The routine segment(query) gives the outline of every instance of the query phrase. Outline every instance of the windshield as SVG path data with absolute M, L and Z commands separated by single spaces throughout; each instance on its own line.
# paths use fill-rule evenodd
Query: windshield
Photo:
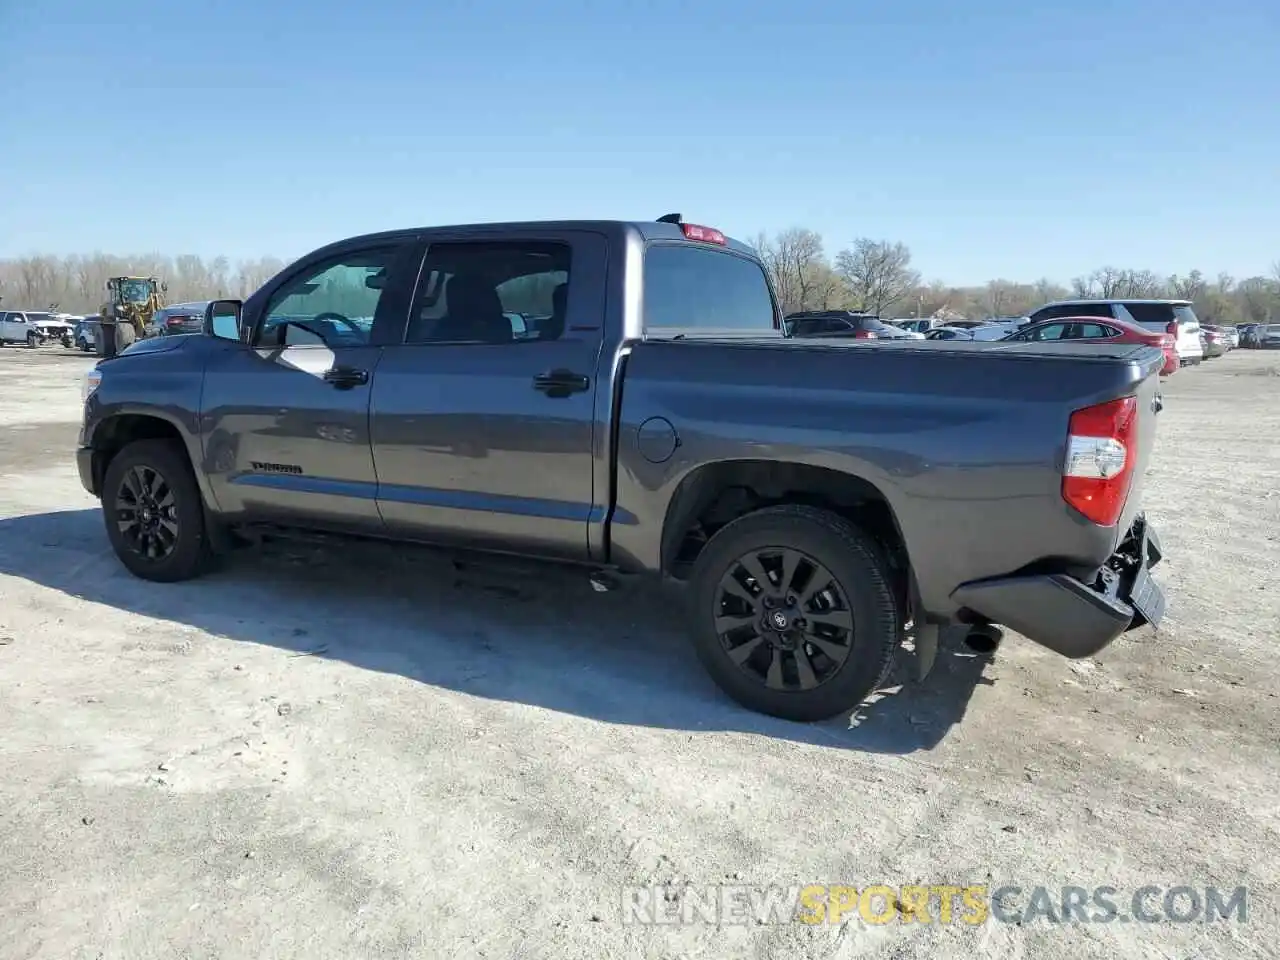
M 151 295 L 151 286 L 148 280 L 125 280 L 120 283 L 120 295 L 122 301 L 130 303 L 142 303 L 148 301 Z
M 26 315 L 30 323 L 43 323 L 51 321 L 54 318 L 52 314 L 45 312 L 28 312 Z

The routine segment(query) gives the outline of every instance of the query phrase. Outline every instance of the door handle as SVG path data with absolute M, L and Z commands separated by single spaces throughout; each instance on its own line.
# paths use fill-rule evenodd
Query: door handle
M 345 366 L 336 366 L 325 371 L 323 375 L 324 381 L 339 389 L 348 389 L 368 383 L 369 377 L 368 371 Z
M 587 391 L 590 386 L 590 379 L 586 376 L 563 369 L 556 369 L 535 376 L 533 382 L 534 388 L 545 393 L 550 397 L 562 398 L 574 393 Z

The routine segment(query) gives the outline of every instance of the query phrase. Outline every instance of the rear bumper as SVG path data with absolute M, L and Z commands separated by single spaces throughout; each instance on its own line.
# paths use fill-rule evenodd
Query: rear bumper
M 79 447 L 76 452 L 76 462 L 79 475 L 82 485 L 89 494 L 96 497 L 99 493 L 94 482 L 93 459 L 93 449 L 88 447 Z
M 1115 553 L 1090 584 L 1068 574 L 1035 574 L 991 579 L 964 584 L 951 594 L 957 603 L 990 621 L 1007 627 L 1068 658 L 1077 659 L 1094 655 L 1127 631 L 1148 623 L 1157 627 L 1164 614 L 1165 594 L 1148 572 L 1162 557 L 1161 545 L 1153 529 L 1140 517 Z

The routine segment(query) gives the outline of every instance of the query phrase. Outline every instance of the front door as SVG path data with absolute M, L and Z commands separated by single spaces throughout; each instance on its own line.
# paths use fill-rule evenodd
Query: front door
M 562 234 L 496 241 L 430 242 L 402 344 L 386 346 L 373 389 L 371 418 L 380 510 L 389 529 L 401 535 L 432 541 L 584 560 L 588 554 L 588 524 L 603 520 L 606 478 L 593 475 L 593 443 L 606 442 L 595 420 L 595 406 L 604 305 L 605 239 L 597 234 L 567 231 Z
M 248 520 L 306 524 L 341 530 L 380 531 L 383 525 L 376 505 L 376 477 L 368 428 L 371 391 L 382 353 L 378 333 L 385 326 L 402 329 L 421 250 L 411 241 L 360 247 L 305 262 L 245 306 L 248 344 L 233 343 L 207 365 L 201 414 L 206 466 L 220 508 Z

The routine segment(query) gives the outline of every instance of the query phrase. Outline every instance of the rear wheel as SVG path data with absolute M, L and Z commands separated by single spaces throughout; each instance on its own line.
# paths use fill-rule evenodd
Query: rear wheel
M 211 556 L 201 497 L 184 451 L 173 441 L 143 440 L 128 444 L 110 463 L 103 481 L 102 504 L 108 538 L 121 562 L 139 578 L 161 582 L 172 582 L 194 578 L 206 569 Z
M 714 535 L 695 562 L 689 598 L 693 640 L 698 657 L 719 686 L 738 703 L 761 713 L 803 722 L 823 720 L 854 708 L 886 678 L 901 637 L 901 616 L 880 550 L 866 534 L 838 515 L 811 507 L 789 505 L 763 509 L 731 522 Z

